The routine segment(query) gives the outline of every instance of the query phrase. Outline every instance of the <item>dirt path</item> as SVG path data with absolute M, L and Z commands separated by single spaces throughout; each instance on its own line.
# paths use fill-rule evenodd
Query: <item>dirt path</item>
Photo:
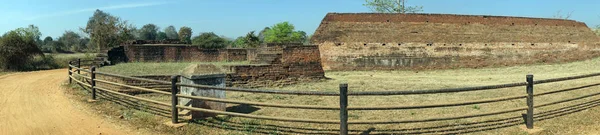
M 71 102 L 65 94 L 64 90 L 60 85 L 65 82 L 67 70 L 63 69 L 53 70 L 30 72 L 9 74 L 9 75 L 0 76 L 0 134 L 9 134 L 13 135 L 30 134 L 73 134 L 88 135 L 107 134 L 111 135 L 118 134 L 137 134 L 116 126 L 101 118 L 83 110 Z

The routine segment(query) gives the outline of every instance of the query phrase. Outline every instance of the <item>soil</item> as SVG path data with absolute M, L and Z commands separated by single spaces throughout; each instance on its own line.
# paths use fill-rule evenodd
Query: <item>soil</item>
M 138 134 L 127 128 L 118 126 L 86 110 L 85 107 L 70 99 L 61 85 L 66 83 L 67 75 L 66 69 L 60 69 L 56 70 L 51 70 L 30 72 L 16 73 L 0 76 L 0 134 L 77 134 L 86 135 L 97 134 L 108 134 L 112 135 L 125 134 Z

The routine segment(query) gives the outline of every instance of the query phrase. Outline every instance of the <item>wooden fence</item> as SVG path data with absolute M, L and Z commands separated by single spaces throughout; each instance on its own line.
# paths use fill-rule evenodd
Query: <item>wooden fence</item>
M 173 76 L 170 82 L 150 79 L 127 76 L 96 71 L 96 67 L 85 68 L 81 67 L 81 60 L 70 62 L 68 74 L 70 82 L 74 81 L 78 84 L 91 88 L 92 94 L 92 99 L 96 99 L 96 90 L 100 90 L 114 94 L 123 96 L 167 107 L 171 107 L 171 118 L 173 123 L 178 123 L 178 109 L 184 109 L 195 111 L 240 117 L 268 120 L 291 122 L 316 123 L 325 124 L 340 124 L 339 133 L 344 135 L 348 134 L 348 124 L 389 124 L 440 121 L 460 119 L 496 115 L 521 111 L 526 111 L 525 122 L 526 127 L 530 129 L 534 126 L 534 109 L 536 108 L 558 104 L 599 95 L 600 93 L 596 93 L 542 104 L 534 105 L 533 101 L 534 97 L 578 90 L 577 88 L 556 90 L 542 93 L 534 93 L 534 84 L 539 84 L 550 83 L 600 76 L 600 73 L 541 80 L 534 80 L 532 75 L 525 75 L 525 82 L 503 84 L 472 87 L 440 89 L 397 91 L 380 91 L 348 92 L 348 84 L 339 84 L 339 92 L 302 91 L 274 90 L 251 89 L 227 87 L 219 87 L 203 85 L 185 84 L 177 83 L 179 76 Z M 378 96 L 401 95 L 431 94 L 446 93 L 468 92 L 490 90 L 515 87 L 521 87 L 525 86 L 523 94 L 519 95 L 488 99 L 451 103 L 436 104 L 409 106 L 404 105 L 382 106 L 348 106 L 348 96 Z M 384 110 L 417 109 L 451 107 L 470 105 L 492 103 L 520 99 L 526 99 L 526 103 L 522 107 L 477 114 L 467 115 L 461 115 L 449 117 L 441 117 L 422 119 L 400 120 L 348 120 L 348 111 L 357 110 Z M 207 97 L 185 95 L 179 94 L 179 87 L 191 87 L 203 89 L 212 89 L 236 92 L 276 94 L 295 95 L 326 96 L 336 96 L 340 98 L 339 106 L 299 105 L 253 102 Z M 338 110 L 340 119 L 327 120 L 265 116 L 207 109 L 184 106 L 178 104 L 178 98 L 185 98 L 235 104 L 242 104 L 268 107 L 298 109 L 331 110 Z M 163 94 L 171 96 L 171 103 L 166 103 L 149 99 L 142 98 L 119 92 L 116 90 L 98 86 L 97 83 L 102 83 L 135 89 L 147 92 Z M 98 75 L 121 78 L 154 83 L 171 85 L 171 92 L 162 91 L 112 82 L 95 78 Z M 78 77 L 88 81 L 79 80 L 75 77 Z M 87 75 L 81 74 L 81 72 L 87 73 Z

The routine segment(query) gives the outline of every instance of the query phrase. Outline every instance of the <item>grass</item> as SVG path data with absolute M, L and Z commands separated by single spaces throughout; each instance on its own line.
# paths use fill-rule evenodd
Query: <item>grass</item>
M 131 76 L 136 75 L 168 75 L 179 74 L 180 71 L 193 64 L 212 64 L 217 66 L 240 65 L 248 65 L 249 63 L 245 61 L 240 61 L 238 62 L 187 62 L 165 63 L 127 63 L 119 64 L 111 66 L 106 66 L 99 69 L 99 71 L 107 72 L 112 73 Z
M 589 60 L 570 63 L 547 65 L 530 65 L 510 67 L 474 69 L 433 70 L 425 71 L 347 71 L 325 72 L 328 80 L 267 89 L 331 91 L 338 91 L 339 83 L 349 83 L 349 91 L 423 90 L 428 89 L 464 87 L 519 82 L 525 81 L 525 74 L 534 74 L 535 80 L 586 74 L 600 72 L 600 57 Z M 336 125 L 296 123 L 259 120 L 222 116 L 194 122 L 178 130 L 171 130 L 154 127 L 163 122 L 168 121 L 168 117 L 157 117 L 161 120 L 147 120 L 146 116 L 133 116 L 129 121 L 143 123 L 131 124 L 135 126 L 156 129 L 168 134 L 295 134 L 305 134 L 312 133 L 319 134 L 334 133 L 340 127 Z M 349 125 L 353 133 L 369 132 L 374 133 L 393 133 L 397 134 L 416 133 L 451 133 L 492 134 L 525 134 L 518 126 L 524 122 L 519 118 L 494 122 L 492 121 L 512 117 L 519 117 L 525 111 L 492 116 L 432 122 L 378 125 Z M 585 103 L 599 99 L 598 97 L 591 97 L 566 103 L 538 108 L 534 112 L 539 113 L 560 109 L 559 113 L 542 117 L 547 119 L 536 121 L 535 126 L 546 129 L 541 134 L 600 134 L 600 121 L 598 103 L 586 104 L 587 108 L 582 106 L 572 107 L 576 104 Z M 349 106 L 415 105 L 419 105 L 469 101 L 519 95 L 525 94 L 525 87 L 510 88 L 471 92 L 419 95 L 389 96 L 349 96 Z M 524 100 L 513 100 L 494 103 L 442 108 L 401 110 L 363 111 L 349 111 L 350 120 L 389 120 L 422 119 L 484 113 L 527 106 Z M 333 106 L 339 106 L 338 97 L 327 97 L 262 94 L 227 92 L 227 98 L 236 100 L 286 104 Z M 331 120 L 339 119 L 338 111 L 326 111 L 295 109 L 282 109 L 266 107 L 256 107 L 257 109 L 249 114 L 296 118 Z M 535 93 L 564 89 L 599 83 L 600 76 L 556 83 L 534 85 Z M 580 96 L 598 92 L 598 86 L 561 93 L 535 97 L 535 104 L 541 104 Z M 155 72 L 174 72 L 169 70 L 173 70 L 185 67 L 187 63 L 170 64 L 165 68 L 163 64 L 143 63 L 130 63 L 119 68 L 133 67 L 144 71 L 164 69 L 166 71 L 151 71 Z M 154 94 L 143 94 L 139 96 L 169 103 L 169 97 Z M 235 107 L 239 105 L 228 104 L 228 107 Z M 114 112 L 124 112 L 122 109 Z M 145 113 L 149 110 L 139 110 Z M 125 111 L 133 108 L 124 108 Z
M 60 67 L 64 68 L 68 67 L 68 62 L 71 61 L 75 61 L 78 59 L 92 59 L 94 58 L 94 54 L 92 53 L 46 53 L 43 55 L 47 56 L 51 56 L 54 60 L 59 66 Z

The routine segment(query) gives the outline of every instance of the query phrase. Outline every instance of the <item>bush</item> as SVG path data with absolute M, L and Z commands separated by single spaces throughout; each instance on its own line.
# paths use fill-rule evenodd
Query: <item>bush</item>
M 36 44 L 34 38 L 29 37 L 25 32 L 17 31 L 11 31 L 4 34 L 0 40 L 0 57 L 1 69 L 6 70 L 31 70 L 31 63 L 34 56 L 43 56 L 43 54 Z
M 203 33 L 198 36 L 194 37 L 192 40 L 192 45 L 196 45 L 200 47 L 200 48 L 209 49 L 216 49 L 225 48 L 226 46 L 226 40 L 220 37 L 214 33 L 213 32 L 209 32 L 207 33 Z

